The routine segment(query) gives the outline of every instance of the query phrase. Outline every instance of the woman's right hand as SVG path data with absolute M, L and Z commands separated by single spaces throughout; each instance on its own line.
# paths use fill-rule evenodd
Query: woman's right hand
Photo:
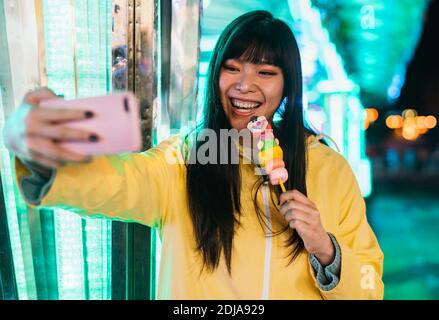
M 91 160 L 90 156 L 81 155 L 67 150 L 61 147 L 59 142 L 74 141 L 96 141 L 96 136 L 92 139 L 93 133 L 67 127 L 63 125 L 69 121 L 89 118 L 93 114 L 88 114 L 82 110 L 66 109 L 53 109 L 39 108 L 38 106 L 41 101 L 56 97 L 52 91 L 46 88 L 42 88 L 28 93 L 25 97 L 21 106 L 11 114 L 5 124 L 3 131 L 5 146 L 19 158 L 24 159 L 51 169 L 55 169 L 67 163 L 85 163 Z

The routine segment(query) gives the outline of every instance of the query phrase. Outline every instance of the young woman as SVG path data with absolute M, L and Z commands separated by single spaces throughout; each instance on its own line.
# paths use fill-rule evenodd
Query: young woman
M 83 113 L 72 110 L 44 110 L 37 107 L 39 102 L 54 95 L 46 88 L 28 94 L 24 103 L 8 121 L 6 131 L 6 144 L 16 155 L 16 169 L 19 185 L 27 201 L 32 205 L 64 207 L 84 215 L 138 222 L 159 229 L 163 245 L 160 270 L 158 298 L 167 299 L 381 299 L 383 295 L 382 271 L 383 255 L 376 238 L 367 221 L 364 202 L 350 166 L 342 156 L 319 142 L 313 134 L 305 129 L 302 114 L 302 82 L 300 57 L 296 41 L 288 26 L 265 11 L 255 11 L 237 17 L 222 33 L 214 50 L 209 70 L 202 129 L 208 129 L 220 136 L 220 130 L 231 129 L 244 130 L 253 116 L 265 116 L 271 124 L 283 150 L 285 166 L 289 173 L 285 193 L 267 183 L 266 177 L 255 174 L 255 164 L 205 163 L 198 161 L 182 163 L 176 159 L 188 159 L 188 153 L 203 146 L 205 142 L 192 140 L 180 135 L 172 137 L 146 152 L 87 159 L 62 149 L 53 141 L 90 140 L 90 133 L 68 129 L 58 125 L 64 121 L 87 117 Z M 276 123 L 273 119 L 276 113 L 281 117 Z

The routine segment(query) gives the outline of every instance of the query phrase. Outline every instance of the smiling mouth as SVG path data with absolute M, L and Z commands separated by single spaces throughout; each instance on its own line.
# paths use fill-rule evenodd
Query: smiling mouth
M 233 107 L 238 109 L 250 111 L 251 110 L 258 108 L 263 103 L 257 102 L 255 102 L 245 101 L 237 99 L 231 98 L 230 100 Z

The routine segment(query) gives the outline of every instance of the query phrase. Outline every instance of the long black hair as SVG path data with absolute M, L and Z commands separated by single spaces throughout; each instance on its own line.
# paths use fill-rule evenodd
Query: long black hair
M 199 128 L 214 130 L 219 138 L 221 129 L 232 129 L 224 111 L 220 100 L 219 75 L 224 63 L 227 59 L 236 58 L 256 64 L 272 64 L 282 69 L 284 78 L 282 110 L 278 110 L 281 120 L 273 126 L 274 134 L 279 140 L 284 153 L 284 162 L 290 176 L 285 185 L 288 190 L 296 189 L 306 195 L 306 138 L 307 132 L 304 127 L 302 100 L 302 84 L 301 63 L 298 46 L 291 29 L 282 21 L 275 18 L 267 11 L 252 11 L 237 18 L 224 29 L 215 46 L 209 67 L 204 106 L 204 119 Z M 239 164 L 221 164 L 219 160 L 215 163 L 202 164 L 197 161 L 187 165 L 187 187 L 189 206 L 198 250 L 202 256 L 204 264 L 211 271 L 218 267 L 221 255 L 223 252 L 229 273 L 231 273 L 232 248 L 235 228 L 239 221 L 241 210 L 240 196 L 241 190 L 241 180 Z M 270 235 L 286 232 L 290 233 L 286 246 L 291 247 L 290 263 L 305 249 L 301 237 L 286 225 L 281 231 Z M 252 198 L 260 222 L 267 223 L 257 204 L 256 196 L 264 180 L 260 179 Z M 197 141 L 192 148 L 198 148 L 206 141 Z M 278 187 L 272 187 L 278 197 L 281 192 Z

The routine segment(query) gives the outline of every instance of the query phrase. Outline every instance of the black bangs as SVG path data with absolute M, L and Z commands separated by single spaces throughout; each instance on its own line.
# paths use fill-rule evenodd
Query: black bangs
M 269 64 L 281 67 L 280 63 L 283 63 L 283 51 L 281 47 L 281 42 L 278 36 L 280 31 L 273 28 L 273 24 L 263 20 L 258 22 L 255 24 L 250 24 L 241 29 L 239 32 L 233 33 L 228 41 L 229 45 L 223 56 L 223 61 L 230 59 L 239 59 L 242 61 L 257 64 Z

